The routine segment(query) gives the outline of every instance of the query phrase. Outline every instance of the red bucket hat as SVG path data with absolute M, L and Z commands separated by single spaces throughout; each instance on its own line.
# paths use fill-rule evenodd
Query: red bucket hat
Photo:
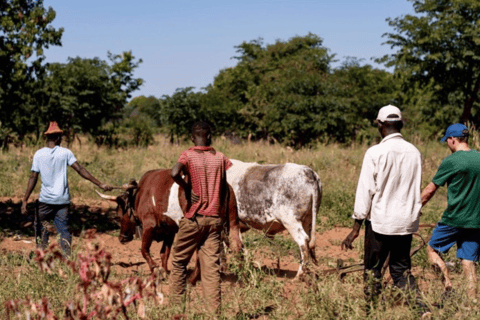
M 49 126 L 46 132 L 44 132 L 45 135 L 54 134 L 59 134 L 63 133 L 63 130 L 60 129 L 56 121 L 51 121 L 49 124 Z

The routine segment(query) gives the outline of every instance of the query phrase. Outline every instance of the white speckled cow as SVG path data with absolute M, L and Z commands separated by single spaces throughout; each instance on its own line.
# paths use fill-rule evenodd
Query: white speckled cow
M 320 206 L 322 191 L 322 187 L 319 176 L 310 167 L 291 163 L 280 165 L 260 165 L 256 163 L 247 163 L 237 160 L 232 160 L 233 166 L 227 170 L 227 182 L 232 186 L 237 200 L 238 216 L 240 220 L 240 228 L 244 230 L 250 228 L 262 230 L 269 235 L 273 235 L 286 229 L 291 235 L 300 248 L 301 262 L 296 277 L 302 274 L 305 261 L 310 255 L 315 263 L 315 232 L 316 216 Z

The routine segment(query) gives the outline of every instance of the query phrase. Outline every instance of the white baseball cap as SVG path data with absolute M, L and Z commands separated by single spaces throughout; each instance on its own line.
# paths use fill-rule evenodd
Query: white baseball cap
M 388 106 L 385 106 L 380 109 L 376 120 L 379 121 L 383 122 L 388 121 L 402 121 L 402 114 L 400 110 L 400 109 L 395 106 L 391 105 L 386 105 Z

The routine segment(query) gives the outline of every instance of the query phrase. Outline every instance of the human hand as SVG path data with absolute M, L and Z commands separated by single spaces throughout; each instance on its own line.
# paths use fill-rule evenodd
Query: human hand
M 192 189 L 190 198 L 192 203 L 196 203 L 200 201 L 200 197 L 196 194 L 193 191 Z
M 185 191 L 185 196 L 188 202 L 192 203 L 196 203 L 199 202 L 200 199 L 198 195 L 194 193 L 190 186 L 188 186 L 184 189 Z
M 27 215 L 28 211 L 27 210 L 27 203 L 26 201 L 22 201 L 21 212 L 22 215 Z
M 113 190 L 113 187 L 107 184 L 102 184 L 99 186 L 102 190 L 106 191 L 110 191 Z
M 190 199 L 190 202 L 193 203 L 198 203 L 196 202 L 200 201 L 200 197 L 194 192 L 193 191 L 191 188 L 188 193 L 187 191 L 187 199 Z
M 352 244 L 354 240 L 358 237 L 359 233 L 359 231 L 354 229 L 350 233 L 342 242 L 341 245 L 341 250 L 344 250 L 353 249 L 353 245 Z

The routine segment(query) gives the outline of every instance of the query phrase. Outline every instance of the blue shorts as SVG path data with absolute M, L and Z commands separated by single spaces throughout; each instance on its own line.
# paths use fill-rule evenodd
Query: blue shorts
M 473 261 L 478 261 L 480 250 L 480 229 L 468 229 L 452 227 L 439 222 L 434 230 L 429 244 L 434 250 L 445 254 L 455 244 L 457 244 L 457 258 Z

